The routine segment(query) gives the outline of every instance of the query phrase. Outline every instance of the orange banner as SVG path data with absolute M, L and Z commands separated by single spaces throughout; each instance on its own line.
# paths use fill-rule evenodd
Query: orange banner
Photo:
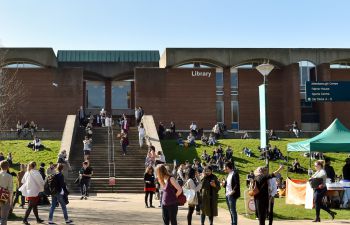
M 305 180 L 295 180 L 287 178 L 286 187 L 286 204 L 304 205 L 305 204 L 306 194 L 306 187 L 307 181 Z

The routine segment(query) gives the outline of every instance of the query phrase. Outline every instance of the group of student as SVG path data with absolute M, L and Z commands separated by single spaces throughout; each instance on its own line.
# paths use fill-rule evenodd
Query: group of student
M 38 125 L 33 121 L 30 122 L 30 123 L 27 121 L 25 121 L 23 125 L 19 119 L 16 125 L 16 129 L 18 138 L 22 136 L 25 137 L 30 133 L 32 138 L 34 137 L 34 135 L 38 128 Z
M 203 153 L 200 158 L 210 166 L 212 167 L 215 172 L 219 172 L 224 170 L 224 164 L 227 162 L 232 161 L 233 153 L 233 149 L 229 146 L 224 150 L 222 146 L 220 144 L 215 150 L 214 148 L 212 155 L 207 154 L 206 150 L 205 149 Z
M 49 167 L 45 172 L 43 164 L 39 171 L 35 162 L 28 163 L 27 167 L 21 163 L 19 174 L 9 173 L 10 166 L 7 161 L 3 160 L 0 164 L 1 169 L 0 174 L 0 191 L 4 197 L 0 200 L 1 220 L 1 224 L 6 225 L 8 216 L 21 196 L 21 202 L 20 206 L 23 208 L 27 200 L 28 205 L 23 218 L 22 224 L 29 225 L 28 219 L 32 211 L 33 211 L 37 223 L 42 223 L 45 221 L 39 217 L 38 206 L 41 201 L 42 196 L 49 194 L 52 198 L 51 205 L 48 217 L 48 224 L 55 224 L 53 221 L 53 215 L 58 203 L 61 207 L 64 215 L 65 223 L 68 224 L 72 223 L 73 221 L 69 219 L 66 206 L 67 202 L 67 197 L 69 193 L 64 182 L 64 176 L 62 172 L 65 164 L 58 163 L 55 167 L 51 162 Z M 46 188 L 48 177 L 55 177 L 56 181 L 51 183 L 55 185 L 55 192 L 49 192 L 54 189 Z M 17 176 L 17 184 L 15 196 L 13 190 L 13 177 Z M 46 179 L 43 177 L 47 176 Z
M 209 166 L 202 167 L 198 160 L 192 165 L 188 163 L 180 165 L 178 169 L 175 168 L 171 171 L 169 167 L 162 164 L 158 164 L 155 169 L 151 166 L 147 166 L 144 178 L 145 186 L 145 207 L 150 208 L 155 208 L 152 204 L 152 197 L 154 192 L 159 192 L 160 207 L 162 208 L 162 216 L 164 224 L 177 225 L 177 215 L 180 195 L 184 192 L 188 190 L 195 195 L 188 199 L 188 204 L 187 223 L 191 225 L 194 211 L 196 211 L 196 215 L 200 215 L 200 223 L 204 225 L 207 217 L 211 225 L 214 223 L 214 217 L 218 216 L 218 193 L 221 187 L 225 188 L 226 201 L 231 215 L 231 224 L 237 224 L 236 200 L 240 197 L 239 175 L 232 162 L 225 163 L 225 171 L 228 175 L 226 178 L 220 181 L 217 176 L 213 174 L 213 169 Z M 149 196 L 150 200 L 148 201 Z

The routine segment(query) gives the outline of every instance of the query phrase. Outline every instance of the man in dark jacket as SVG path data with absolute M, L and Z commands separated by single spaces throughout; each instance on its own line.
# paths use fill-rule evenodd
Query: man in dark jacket
M 326 158 L 325 160 L 325 164 L 324 168 L 325 172 L 326 170 L 327 178 L 331 179 L 331 182 L 335 182 L 335 179 L 336 175 L 334 169 L 331 165 L 330 158 Z
M 238 171 L 234 169 L 232 162 L 227 162 L 225 165 L 225 171 L 228 175 L 226 180 L 223 184 L 224 188 L 225 188 L 226 200 L 231 216 L 231 225 L 237 225 L 237 217 L 236 202 L 237 200 L 240 196 L 240 187 L 239 176 Z
M 343 168 L 343 179 L 346 180 L 350 180 L 350 158 L 347 158 L 346 161 L 346 163 Z

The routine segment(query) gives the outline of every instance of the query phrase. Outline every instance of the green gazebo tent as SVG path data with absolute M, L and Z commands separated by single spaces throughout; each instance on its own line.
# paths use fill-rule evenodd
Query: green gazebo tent
M 298 142 L 292 143 L 287 144 L 287 151 L 290 152 L 350 152 L 350 130 L 345 127 L 338 119 L 335 119 L 331 125 L 328 128 L 318 135 L 310 139 Z

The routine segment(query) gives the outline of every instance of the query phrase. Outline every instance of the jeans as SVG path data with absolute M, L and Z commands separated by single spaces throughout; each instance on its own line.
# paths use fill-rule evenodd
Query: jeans
M 10 203 L 8 202 L 6 203 L 0 202 L 0 224 L 3 225 L 7 225 L 7 220 L 10 209 Z
M 162 214 L 164 225 L 169 225 L 169 224 L 173 225 L 177 225 L 177 218 L 178 206 L 176 205 L 170 205 L 168 206 L 162 205 Z
M 81 197 L 82 196 L 86 196 L 86 197 L 88 196 L 88 192 L 90 185 L 90 179 L 88 179 L 82 178 L 80 182 Z
M 17 202 L 19 198 L 20 195 L 21 197 L 21 202 L 20 206 L 24 206 L 25 204 L 25 198 L 19 190 L 17 189 L 16 191 L 15 198 L 13 202 L 12 208 L 13 207 L 14 209 L 16 202 L 17 204 Z
M 269 225 L 272 225 L 273 221 L 273 215 L 274 201 L 274 197 L 271 197 L 270 195 L 269 204 L 268 211 Z
M 237 217 L 236 204 L 236 200 L 231 194 L 230 196 L 226 196 L 226 200 L 227 204 L 231 217 L 231 225 L 237 225 Z
M 53 220 L 53 216 L 57 203 L 59 203 L 61 207 L 63 212 L 64 218 L 67 222 L 68 218 L 68 214 L 65 202 L 63 198 L 64 196 L 59 193 L 52 196 L 52 202 L 49 214 L 49 221 L 51 221 Z

